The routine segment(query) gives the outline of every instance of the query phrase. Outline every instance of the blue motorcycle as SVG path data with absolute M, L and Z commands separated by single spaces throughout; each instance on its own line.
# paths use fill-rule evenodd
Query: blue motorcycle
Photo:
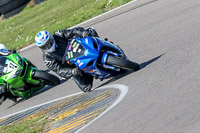
M 138 63 L 133 62 L 129 60 L 122 50 L 117 46 L 112 43 L 102 39 L 95 37 L 90 37 L 80 38 L 74 37 L 74 38 L 70 40 L 68 47 L 66 48 L 65 55 L 63 59 L 69 63 L 75 64 L 78 67 L 84 72 L 95 77 L 95 78 L 104 79 L 112 77 L 124 72 L 124 70 L 130 70 L 135 71 L 139 70 L 140 67 Z

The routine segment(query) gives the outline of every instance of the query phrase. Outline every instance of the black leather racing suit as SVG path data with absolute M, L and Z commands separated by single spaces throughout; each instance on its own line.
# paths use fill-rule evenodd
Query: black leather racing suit
M 73 68 L 75 68 L 75 65 L 68 64 L 67 62 L 62 60 L 67 46 L 68 46 L 68 39 L 70 39 L 74 36 L 84 37 L 91 36 L 98 36 L 98 35 L 95 30 L 92 34 L 90 31 L 91 29 L 90 28 L 85 30 L 83 27 L 80 27 L 71 29 L 63 30 L 59 30 L 53 34 L 56 44 L 56 48 L 55 52 L 51 53 L 43 52 L 43 60 L 45 65 L 51 70 L 55 72 L 60 76 L 66 78 L 68 78 L 72 76 L 74 77 L 74 80 L 75 82 L 79 87 L 82 91 L 86 92 L 91 90 L 93 81 L 93 77 L 82 72 L 82 74 L 74 76 L 73 76 L 72 72 Z M 94 33 L 96 34 L 93 34 Z

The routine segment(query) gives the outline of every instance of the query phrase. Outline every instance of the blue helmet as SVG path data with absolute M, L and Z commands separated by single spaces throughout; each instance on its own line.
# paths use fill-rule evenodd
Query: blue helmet
M 0 55 L 8 55 L 9 52 L 8 51 L 5 46 L 5 45 L 0 43 Z
M 47 31 L 42 31 L 38 32 L 35 38 L 35 44 L 44 51 L 50 53 L 55 51 L 55 47 L 56 47 L 55 41 L 52 35 Z

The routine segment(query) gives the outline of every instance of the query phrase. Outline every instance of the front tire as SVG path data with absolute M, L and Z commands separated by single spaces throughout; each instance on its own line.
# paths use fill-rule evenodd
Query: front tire
M 32 78 L 40 80 L 44 80 L 47 85 L 51 85 L 55 86 L 60 84 L 60 79 L 56 76 L 51 74 L 44 71 L 39 71 L 37 70 L 33 73 Z
M 124 58 L 111 55 L 108 55 L 108 57 L 106 63 L 113 66 L 123 69 L 127 70 L 127 69 L 135 71 L 139 70 L 140 68 L 139 64 L 131 61 L 129 60 L 124 59 Z

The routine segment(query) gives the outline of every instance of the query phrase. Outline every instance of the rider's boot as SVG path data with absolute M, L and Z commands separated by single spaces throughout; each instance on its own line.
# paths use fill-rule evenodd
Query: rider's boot
M 87 92 L 91 91 L 93 83 L 93 76 L 88 75 L 84 73 L 81 74 L 83 75 L 78 75 L 73 77 L 73 79 L 78 86 L 83 92 Z

